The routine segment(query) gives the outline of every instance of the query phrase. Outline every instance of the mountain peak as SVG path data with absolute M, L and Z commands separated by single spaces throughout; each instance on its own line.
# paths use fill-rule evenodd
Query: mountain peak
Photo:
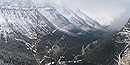
M 129 17 L 128 24 L 130 24 L 130 19 Z

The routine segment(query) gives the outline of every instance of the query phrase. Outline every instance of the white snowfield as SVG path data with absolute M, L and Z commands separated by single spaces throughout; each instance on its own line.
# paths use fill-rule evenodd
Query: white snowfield
M 56 3 L 55 4 L 51 2 L 46 1 L 42 4 L 36 4 L 36 3 L 29 0 L 0 0 L 0 35 L 1 37 L 1 33 L 5 38 L 10 34 L 16 35 L 14 36 L 16 37 L 20 36 L 17 33 L 23 34 L 29 37 L 30 39 L 33 36 L 36 28 L 36 22 L 39 21 L 40 21 L 40 25 L 41 29 L 40 30 L 40 34 L 43 34 L 47 32 L 51 32 L 51 33 L 57 30 L 61 31 L 73 36 L 80 35 L 77 33 L 81 33 L 82 32 L 75 33 L 70 30 L 72 30 L 76 29 L 88 32 L 90 29 L 91 31 L 98 30 L 103 30 L 103 27 L 96 21 L 92 19 L 82 12 L 80 11 L 75 12 L 71 10 L 63 5 L 60 5 Z M 38 12 L 38 16 L 36 13 L 37 11 Z M 40 20 L 36 20 L 38 19 L 39 19 Z

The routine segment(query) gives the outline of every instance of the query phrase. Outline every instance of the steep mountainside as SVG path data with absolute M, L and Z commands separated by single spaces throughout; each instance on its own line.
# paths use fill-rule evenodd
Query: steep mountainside
M 62 5 L 53 4 L 50 2 L 45 2 L 41 5 L 36 4 L 35 2 L 31 2 L 30 0 L 0 0 L 0 65 L 17 65 L 19 64 L 24 65 L 26 64 L 35 65 L 36 63 L 33 56 L 29 50 L 26 49 L 26 44 L 19 41 L 16 41 L 16 38 L 20 39 L 24 39 L 29 41 L 29 43 L 31 39 L 35 37 L 37 30 L 36 32 L 37 26 L 37 22 L 41 22 L 39 24 L 40 29 L 39 30 L 39 35 L 42 34 L 49 33 L 49 34 L 41 39 L 39 45 L 38 49 L 40 49 L 45 50 L 46 46 L 47 44 L 48 46 L 48 40 L 52 43 L 56 42 L 56 38 L 57 39 L 63 35 L 66 32 L 64 40 L 60 41 L 59 45 L 58 43 L 59 48 L 62 48 L 64 44 L 68 44 L 66 45 L 71 48 L 74 47 L 71 51 L 67 52 L 70 54 L 65 55 L 68 57 L 65 59 L 71 59 L 74 57 L 73 54 L 80 54 L 82 46 L 92 42 L 93 41 L 94 41 L 101 38 L 104 33 L 104 28 L 96 21 L 92 19 L 82 12 L 81 11 L 75 12 L 66 7 Z
M 126 44 L 123 50 L 121 50 L 121 51 L 118 55 L 118 62 L 117 60 L 118 65 L 130 65 L 130 19 L 129 19 L 127 24 L 124 26 L 123 27 L 119 33 L 117 33 L 117 36 L 115 41 L 118 43 L 122 44 Z
M 36 28 L 36 23 L 38 18 L 41 22 L 40 23 L 41 29 L 42 27 L 40 34 L 44 34 L 46 32 L 55 32 L 57 30 L 64 32 L 70 35 L 76 36 L 78 35 L 82 35 L 83 33 L 84 32 L 100 30 L 104 30 L 102 26 L 96 21 L 92 19 L 85 14 L 83 12 L 79 11 L 76 13 L 66 7 L 62 5 L 55 5 L 48 3 L 45 2 L 43 5 L 38 5 L 40 6 L 35 5 L 34 2 L 29 1 L 31 0 L 22 0 L 16 1 L 18 0 L 13 1 L 9 0 L 5 0 L 3 1 L 1 0 L 0 7 L 0 34 L 4 35 L 4 37 L 6 37 L 8 33 L 8 35 L 15 35 L 15 37 L 16 37 L 20 36 L 16 33 L 20 33 L 25 35 L 31 38 Z M 38 13 L 38 17 L 37 19 L 37 15 Z
M 109 39 L 105 40 L 102 40 L 97 42 L 96 44 L 90 46 L 93 47 L 87 50 L 85 55 L 84 56 L 86 60 L 87 63 L 90 64 L 91 64 L 91 63 L 95 65 L 99 64 L 108 65 L 115 65 L 119 64 L 118 65 L 122 64 L 125 65 L 129 65 L 129 59 L 128 54 L 129 56 L 129 52 L 130 46 L 129 48 L 130 44 L 130 19 L 129 19 L 127 24 L 123 26 L 123 27 L 118 33 L 108 40 Z

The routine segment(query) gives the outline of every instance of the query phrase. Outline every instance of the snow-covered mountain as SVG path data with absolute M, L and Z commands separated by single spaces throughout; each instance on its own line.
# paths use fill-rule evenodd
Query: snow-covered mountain
M 73 11 L 63 5 L 52 4 L 51 2 L 45 2 L 41 5 L 37 4 L 36 6 L 35 2 L 33 2 L 29 0 L 0 0 L 0 34 L 4 37 L 8 36 L 5 34 L 14 34 L 16 38 L 17 36 L 18 38 L 18 34 L 16 33 L 20 33 L 25 35 L 31 38 L 35 32 L 36 28 L 36 22 L 39 21 L 40 21 L 40 25 L 41 29 L 40 28 L 40 33 L 43 34 L 47 32 L 55 32 L 57 30 L 61 31 L 74 36 L 81 32 L 76 33 L 71 30 L 78 30 L 88 32 L 88 31 L 103 30 L 103 28 L 98 22 L 87 16 L 87 15 L 80 11 L 76 12 Z
M 125 24 L 121 30 L 119 31 L 121 32 L 118 32 L 114 39 L 117 43 L 121 44 L 125 44 L 125 46 L 124 47 L 118 55 L 117 58 L 118 56 L 118 62 L 117 60 L 118 65 L 129 65 L 130 63 L 130 19 L 129 19 L 127 24 Z
M 87 55 L 84 55 L 84 59 L 85 57 L 86 61 L 87 62 L 91 65 L 98 65 L 96 64 L 103 65 L 129 65 L 130 63 L 130 18 L 127 23 L 122 27 L 120 31 L 116 31 L 112 33 L 112 36 L 110 32 L 108 33 L 111 35 L 106 34 L 105 36 L 107 36 L 102 38 L 103 39 L 97 40 L 99 41 L 95 44 L 91 44 L 87 45 L 87 49 L 88 49 L 85 54 Z

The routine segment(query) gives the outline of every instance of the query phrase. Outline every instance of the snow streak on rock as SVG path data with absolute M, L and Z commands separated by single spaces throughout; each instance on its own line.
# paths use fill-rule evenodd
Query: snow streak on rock
M 127 24 L 124 26 L 123 27 L 119 33 L 117 33 L 115 40 L 117 43 L 121 43 L 126 44 L 126 45 L 123 50 L 119 53 L 117 57 L 118 57 L 117 63 L 119 64 L 117 65 L 129 65 L 130 63 L 130 19 L 129 19 Z

